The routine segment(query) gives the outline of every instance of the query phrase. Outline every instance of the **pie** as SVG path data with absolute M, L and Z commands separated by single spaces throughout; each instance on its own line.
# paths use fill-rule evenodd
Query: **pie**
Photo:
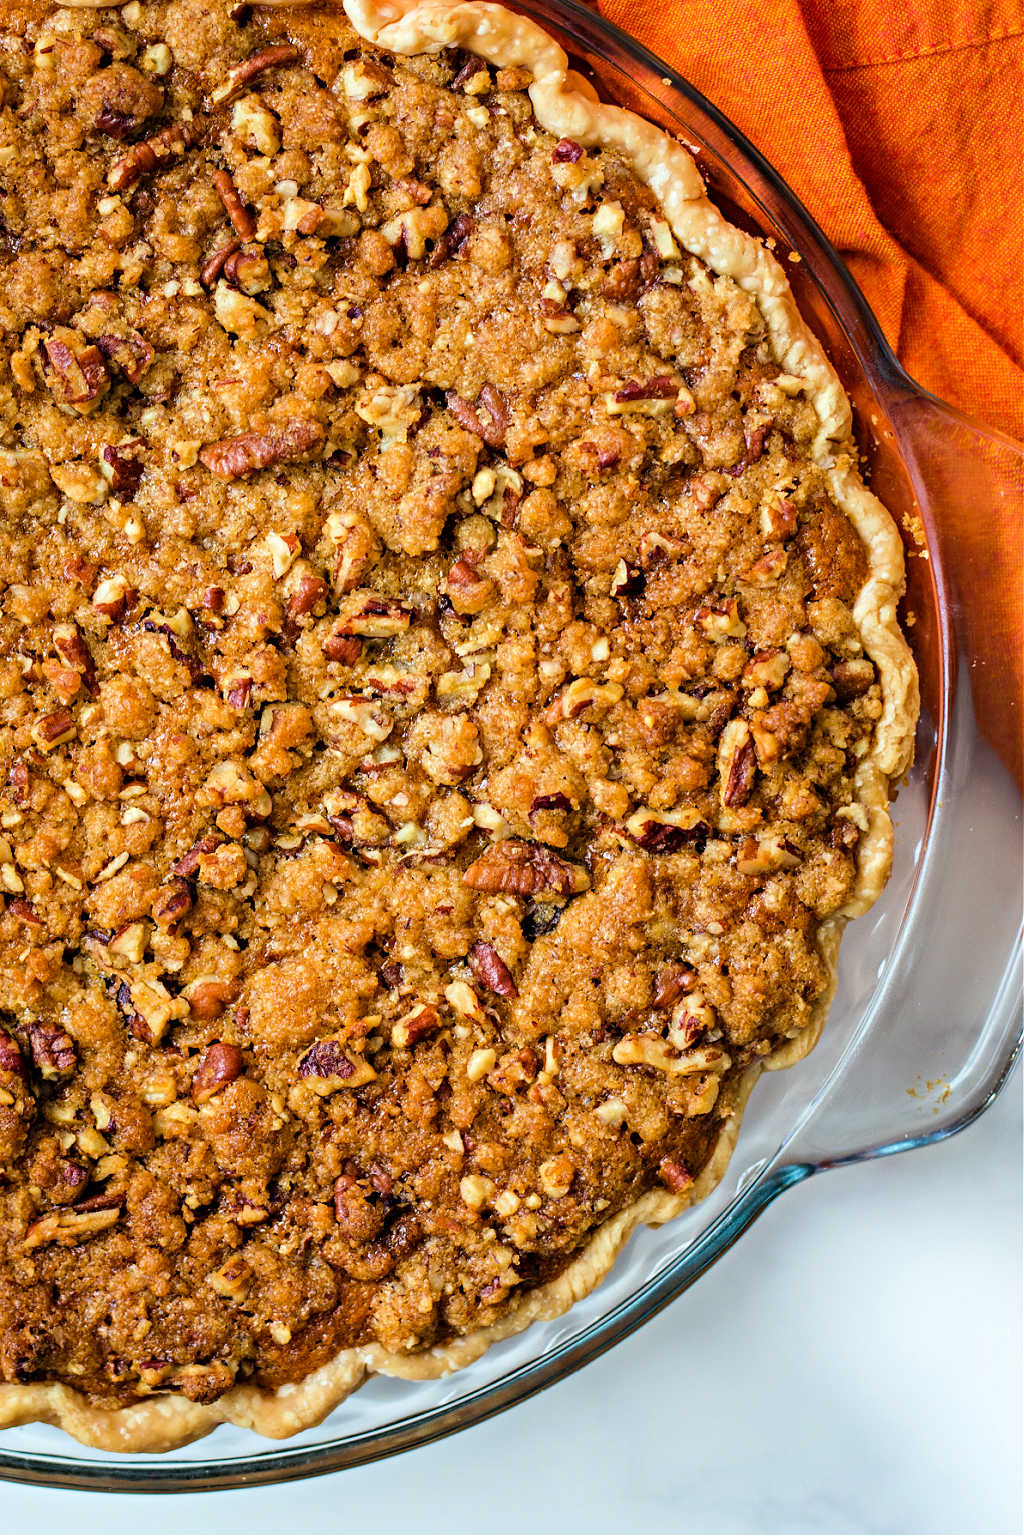
M 180 0 L 109 7 L 12 0 L 0 36 L 0 336 L 2 340 L 0 731 L 0 1422 L 53 1421 L 87 1444 L 118 1450 L 164 1450 L 229 1421 L 280 1437 L 318 1421 L 370 1372 L 436 1376 L 591 1290 L 637 1223 L 663 1223 L 708 1191 L 724 1169 L 755 1077 L 803 1057 L 823 1028 L 843 924 L 875 899 L 891 867 L 890 792 L 911 761 L 917 678 L 895 615 L 905 579 L 897 527 L 860 478 L 848 402 L 771 253 L 716 212 L 687 151 L 649 123 L 597 100 L 538 26 L 498 6 L 430 0 L 275 6 Z

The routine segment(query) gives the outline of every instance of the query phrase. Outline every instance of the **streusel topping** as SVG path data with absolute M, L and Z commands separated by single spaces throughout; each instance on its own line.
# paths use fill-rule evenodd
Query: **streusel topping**
M 804 1029 L 829 980 L 816 933 L 850 896 L 864 818 L 852 785 L 881 709 L 878 684 L 850 616 L 867 557 L 809 454 L 817 419 L 798 378 L 779 372 L 755 301 L 680 250 L 652 195 L 614 155 L 548 136 L 533 121 L 525 73 L 451 51 L 398 64 L 323 15 L 184 1 L 72 12 L 22 1 L 5 7 L 0 44 L 0 573 L 0 1363 L 5 1381 L 62 1380 L 109 1403 L 169 1389 L 208 1402 L 242 1378 L 270 1387 L 299 1378 L 353 1342 L 411 1350 L 486 1325 L 567 1263 L 600 1223 L 658 1184 L 682 1192 L 709 1158 L 746 1067 Z

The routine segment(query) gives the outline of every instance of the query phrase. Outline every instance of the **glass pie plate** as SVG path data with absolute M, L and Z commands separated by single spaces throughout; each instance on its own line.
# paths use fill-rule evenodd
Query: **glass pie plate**
M 921 675 L 923 703 L 915 763 L 894 805 L 897 833 L 893 878 L 872 912 L 849 927 L 842 948 L 838 989 L 824 1035 L 812 1055 L 789 1071 L 764 1076 L 754 1091 L 730 1168 L 711 1197 L 661 1230 L 636 1232 L 606 1281 L 561 1319 L 535 1324 L 454 1376 L 422 1384 L 375 1376 L 317 1427 L 281 1443 L 226 1425 L 196 1444 L 155 1458 L 119 1456 L 84 1449 L 48 1425 L 20 1427 L 0 1437 L 0 1477 L 57 1486 L 133 1491 L 191 1491 L 253 1485 L 318 1474 L 393 1454 L 492 1416 L 582 1366 L 632 1332 L 709 1269 L 777 1195 L 815 1172 L 932 1143 L 957 1132 L 986 1109 L 1005 1082 L 1020 1049 L 1021 804 L 1018 790 L 976 724 L 975 699 L 1020 692 L 1019 658 L 1011 657 L 993 678 L 971 643 L 984 619 L 984 571 L 942 540 L 942 506 L 957 498 L 986 519 L 1021 493 L 1022 449 L 924 393 L 900 368 L 856 285 L 814 221 L 751 144 L 692 86 L 627 36 L 573 0 L 521 0 L 517 7 L 549 27 L 603 96 L 633 108 L 681 138 L 695 154 L 714 198 L 734 222 L 774 241 L 787 262 L 798 303 L 820 336 L 854 402 L 869 481 L 901 522 L 923 530 L 927 548 L 911 545 L 906 616 Z

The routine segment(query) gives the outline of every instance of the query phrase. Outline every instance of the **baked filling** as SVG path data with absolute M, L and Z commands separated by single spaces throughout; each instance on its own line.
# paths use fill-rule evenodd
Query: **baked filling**
M 758 298 L 681 248 L 654 194 L 619 151 L 544 131 L 533 115 L 527 66 L 499 67 L 457 47 L 402 59 L 364 42 L 338 11 L 134 2 L 118 11 L 8 4 L 0 37 L 0 344 L 3 350 L 0 560 L 0 1365 L 7 1384 L 62 1383 L 107 1409 L 169 1392 L 206 1405 L 240 1382 L 268 1391 L 304 1378 L 354 1345 L 411 1353 L 485 1328 L 563 1271 L 602 1224 L 655 1188 L 684 1197 L 735 1115 L 746 1073 L 813 1025 L 833 983 L 819 935 L 851 908 L 869 816 L 857 788 L 885 703 L 853 609 L 869 575 L 869 549 L 832 495 L 806 379 L 780 366 Z

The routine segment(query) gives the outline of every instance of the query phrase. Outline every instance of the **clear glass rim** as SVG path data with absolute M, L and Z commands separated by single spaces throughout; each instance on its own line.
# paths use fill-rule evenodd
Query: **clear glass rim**
M 188 1462 L 149 1456 L 115 1463 L 0 1449 L 0 1479 L 83 1491 L 180 1493 L 257 1486 L 320 1475 L 381 1459 L 444 1437 L 500 1413 L 577 1370 L 628 1337 L 687 1288 L 727 1251 L 776 1197 L 816 1172 L 937 1143 L 963 1130 L 990 1106 L 1008 1079 L 1024 1045 L 1024 1024 L 979 1096 L 918 1134 L 897 1137 L 835 1158 L 786 1160 L 786 1150 L 823 1102 L 871 1020 L 874 998 L 859 1028 L 772 1161 L 736 1195 L 719 1217 L 685 1251 L 664 1263 L 625 1300 L 548 1351 L 454 1401 L 323 1445 L 270 1448 L 245 1455 Z M 714 126 L 745 172 L 751 168 L 793 219 L 793 245 L 804 255 L 811 250 L 810 270 L 869 379 L 889 402 L 913 395 L 1000 446 L 1018 448 L 1008 437 L 974 421 L 920 387 L 899 364 L 861 290 L 821 228 L 760 151 L 693 85 L 639 42 L 577 0 L 510 0 L 511 5 L 556 28 L 562 19 L 616 67 L 639 66 L 686 100 Z M 936 724 L 937 762 L 927 820 L 928 838 L 937 814 L 947 760 L 950 708 L 958 661 L 941 559 L 933 541 L 933 573 L 939 604 L 941 686 Z M 993 1007 L 1012 1010 L 1018 987 L 1013 956 L 998 984 Z M 900 953 L 921 872 L 919 868 L 899 924 L 895 953 Z M 772 223 L 776 222 L 756 189 L 729 156 L 722 155 Z M 824 267 L 830 280 L 827 288 L 817 273 Z

